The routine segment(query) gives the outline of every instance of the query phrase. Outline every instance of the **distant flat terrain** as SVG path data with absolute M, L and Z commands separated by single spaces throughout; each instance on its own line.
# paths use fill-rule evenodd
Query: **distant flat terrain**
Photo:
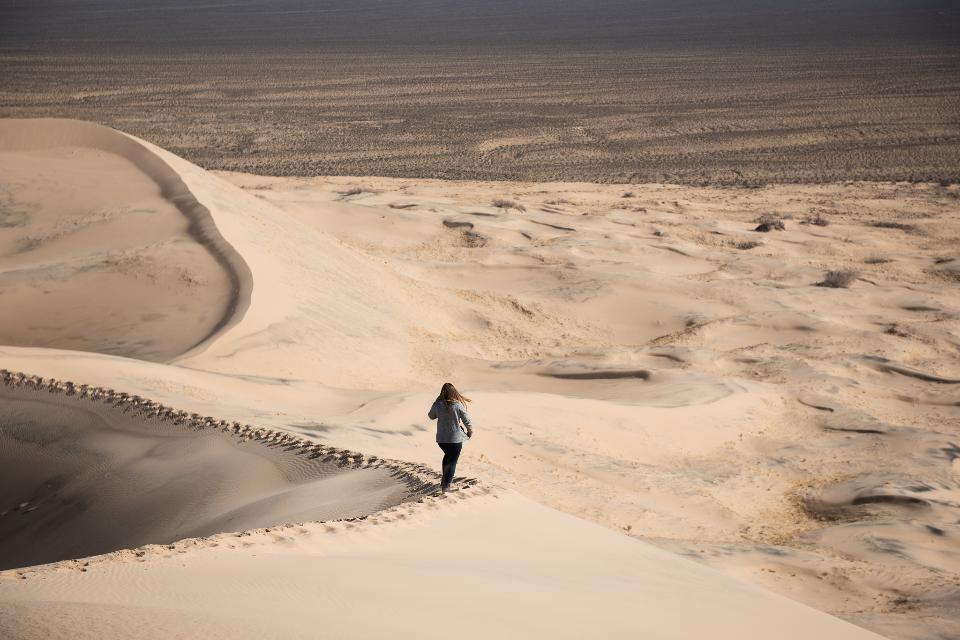
M 960 52 L 853 50 L 842 56 L 806 52 L 735 53 L 643 51 L 573 52 L 561 56 L 542 53 L 377 54 L 373 53 L 220 54 L 198 60 L 192 57 L 95 59 L 21 56 L 1 59 L 6 75 L 0 86 L 0 116 L 57 116 L 94 120 L 142 137 L 206 167 L 273 175 L 368 175 L 495 180 L 701 183 L 734 184 L 860 180 L 960 180 Z
M 147 139 L 205 167 L 273 175 L 370 175 L 459 179 L 740 184 L 858 180 L 960 181 L 960 7 L 940 0 L 736 1 L 594 0 L 410 0 L 406 2 L 363 0 L 242 0 L 195 5 L 177 0 L 41 0 L 0 5 L 0 117 L 62 116 L 97 121 Z

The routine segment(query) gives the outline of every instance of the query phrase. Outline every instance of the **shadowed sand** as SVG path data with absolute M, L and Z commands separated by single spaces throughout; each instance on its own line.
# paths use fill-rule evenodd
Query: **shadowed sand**
M 102 352 L 166 362 L 203 344 L 241 316 L 249 300 L 250 274 L 241 257 L 223 240 L 209 214 L 171 168 L 132 137 L 91 123 L 56 120 L 6 120 L 0 120 L 0 170 L 5 175 L 0 183 L 0 303 L 19 312 L 0 316 L 0 343 Z
M 434 488 L 432 476 L 414 476 L 393 463 L 314 444 L 285 434 L 178 412 L 149 401 L 102 389 L 78 389 L 72 384 L 30 379 L 3 371 L 0 381 L 0 480 L 4 488 L 4 502 L 0 507 L 0 570 L 213 534 L 308 520 L 333 520 L 363 516 L 411 499 Z

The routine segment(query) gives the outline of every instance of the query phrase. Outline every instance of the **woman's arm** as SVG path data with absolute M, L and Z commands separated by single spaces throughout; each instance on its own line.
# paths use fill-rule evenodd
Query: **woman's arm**
M 460 419 L 464 425 L 466 429 L 466 433 L 468 437 L 472 437 L 473 431 L 472 425 L 472 421 L 465 407 L 462 403 L 457 403 L 457 413 Z
M 432 405 L 428 413 L 428 417 L 432 420 L 436 420 L 437 419 L 437 415 L 435 409 L 435 405 L 436 404 Z

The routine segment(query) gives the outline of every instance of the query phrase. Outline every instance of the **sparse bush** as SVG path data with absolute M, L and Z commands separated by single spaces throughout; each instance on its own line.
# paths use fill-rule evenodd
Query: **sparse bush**
M 864 262 L 867 264 L 883 264 L 893 262 L 892 258 L 888 258 L 881 256 L 872 256 L 865 259 Z
M 869 226 L 888 229 L 895 229 L 907 232 L 914 232 L 918 229 L 913 225 L 904 223 L 883 221 L 868 222 Z
M 666 235 L 667 234 L 663 231 L 658 229 L 656 229 L 652 231 L 652 235 L 653 235 L 657 237 L 665 237 Z
M 484 235 L 470 230 L 462 232 L 461 241 L 462 246 L 469 248 L 479 248 L 484 247 L 487 243 L 488 238 Z
M 525 212 L 526 208 L 525 206 L 512 200 L 504 199 L 497 199 L 492 202 L 492 206 L 506 210 L 514 209 L 521 212 Z
M 762 243 L 757 241 L 751 240 L 745 240 L 737 242 L 734 246 L 738 249 L 743 250 L 749 250 L 757 247 L 762 245 Z
M 951 180 L 947 179 L 941 179 L 939 182 L 939 186 L 944 187 L 948 187 L 952 184 Z
M 807 224 L 824 227 L 830 224 L 829 220 L 818 213 L 812 216 L 809 216 L 802 221 L 802 224 Z
M 345 191 L 339 193 L 345 197 L 362 194 L 364 191 L 361 187 L 353 187 Z
M 768 232 L 772 230 L 778 230 L 782 231 L 785 230 L 785 225 L 782 218 L 771 215 L 764 215 L 757 219 L 758 225 L 754 230 L 758 232 Z
M 892 323 L 884 331 L 885 334 L 891 335 L 899 337 L 909 337 L 909 334 L 901 330 L 896 323 Z
M 855 271 L 845 270 L 826 272 L 824 279 L 820 282 L 815 284 L 816 286 L 832 288 L 847 288 L 856 280 L 858 275 Z
M 624 198 L 632 198 L 634 197 L 634 193 L 632 192 L 624 192 L 621 197 Z

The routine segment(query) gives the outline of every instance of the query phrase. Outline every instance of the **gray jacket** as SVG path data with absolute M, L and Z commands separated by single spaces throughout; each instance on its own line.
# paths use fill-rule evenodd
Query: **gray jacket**
M 438 398 L 432 406 L 428 414 L 429 418 L 438 421 L 436 439 L 437 443 L 461 443 L 472 434 L 472 422 L 463 404 L 458 401 L 449 406 L 444 400 Z M 466 434 L 460 425 L 461 420 L 465 428 Z

